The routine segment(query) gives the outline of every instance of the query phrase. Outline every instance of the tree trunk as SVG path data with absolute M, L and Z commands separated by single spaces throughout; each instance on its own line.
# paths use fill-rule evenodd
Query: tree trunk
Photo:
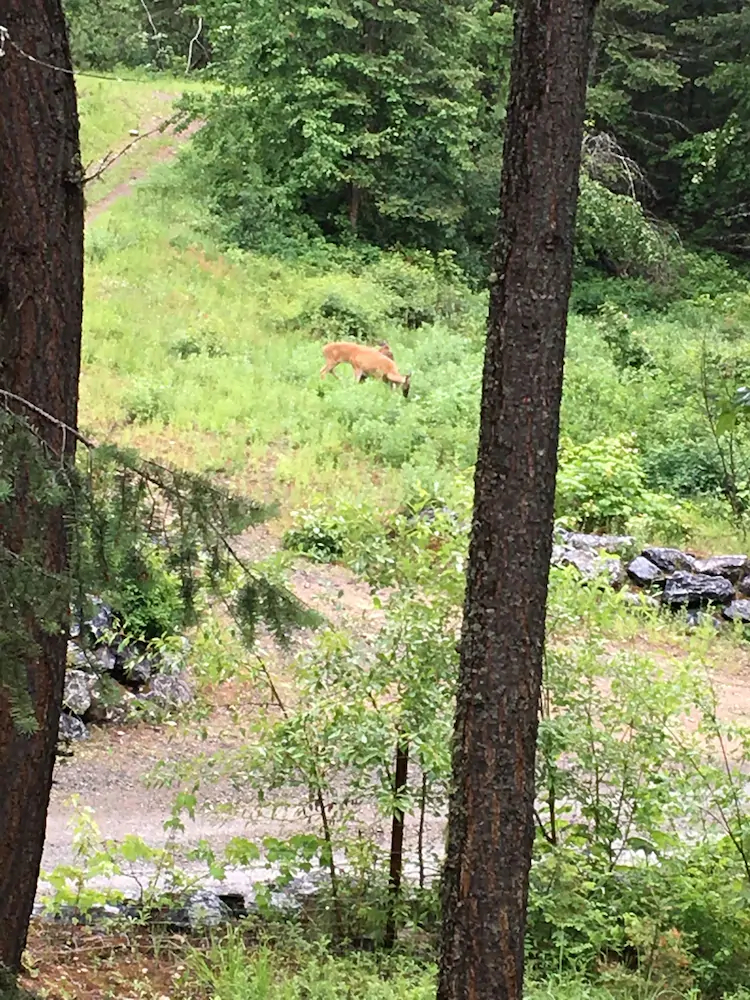
M 388 914 L 384 938 L 384 948 L 391 949 L 396 945 L 396 909 L 400 896 L 403 866 L 403 845 L 405 818 L 402 810 L 396 809 L 393 814 L 390 850 Z M 396 747 L 396 763 L 394 781 L 394 795 L 397 797 L 406 791 L 408 776 L 408 743 L 399 740 Z
M 8 33 L 0 66 L 0 388 L 16 394 L 70 427 L 76 427 L 82 313 L 83 259 L 83 200 L 75 88 L 60 0 L 4 0 L 2 22 Z M 0 966 L 13 973 L 19 970 L 41 862 L 63 688 L 66 654 L 65 614 L 60 614 L 60 634 L 50 635 L 32 615 L 27 625 L 39 651 L 34 661 L 25 663 L 25 681 L 38 729 L 24 736 L 13 722 L 9 689 L 0 686 Z M 46 506 L 41 513 L 22 474 L 15 481 L 12 506 L 0 507 L 0 548 L 12 553 L 27 551 L 29 540 L 41 546 L 44 571 L 55 574 L 67 573 L 68 549 L 63 508 Z M 6 405 L 25 417 L 52 452 L 71 463 L 76 440 L 58 424 L 5 396 Z M 67 71 L 50 69 L 40 61 Z
M 494 249 L 473 519 L 462 638 L 446 863 L 443 886 L 443 931 L 438 1000 L 520 1000 L 522 993 L 525 920 L 533 834 L 534 766 L 552 528 L 567 307 L 571 285 L 574 228 L 588 61 L 595 0 L 520 0 L 517 9 L 497 237 Z

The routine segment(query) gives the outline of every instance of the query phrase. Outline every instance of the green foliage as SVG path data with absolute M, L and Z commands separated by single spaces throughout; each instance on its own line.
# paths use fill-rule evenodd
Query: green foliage
M 296 623 L 314 624 L 319 618 L 306 610 L 290 592 L 244 565 L 231 548 L 230 537 L 270 516 L 271 509 L 229 494 L 197 475 L 166 468 L 109 445 L 90 449 L 77 469 L 48 450 L 25 421 L 0 409 L 0 482 L 3 486 L 3 526 L 8 540 L 17 535 L 24 539 L 21 547 L 0 546 L 0 578 L 6 598 L 0 626 L 0 685 L 10 693 L 14 720 L 21 730 L 33 729 L 34 717 L 26 680 L 26 663 L 38 654 L 38 634 L 65 632 L 72 606 L 83 618 L 87 592 L 110 598 L 128 634 L 148 640 L 167 635 L 195 620 L 199 592 L 225 593 L 248 643 L 252 643 L 258 621 L 263 619 L 280 638 Z M 70 551 L 70 572 L 56 576 L 47 571 L 43 545 L 56 516 L 67 519 Z
M 201 5 L 210 19 L 225 26 L 215 39 L 215 72 L 227 87 L 202 109 L 210 121 L 197 140 L 195 163 L 216 209 L 230 224 L 232 238 L 244 246 L 257 246 L 261 230 L 287 224 L 303 215 L 325 234 L 345 238 L 352 233 L 380 245 L 407 244 L 442 250 L 459 229 L 464 211 L 462 194 L 475 168 L 472 156 L 480 108 L 477 67 L 472 60 L 474 38 L 492 21 L 487 4 L 477 8 L 460 0 L 437 4 L 429 0 L 413 0 L 407 6 L 374 8 L 357 0 L 335 7 L 286 6 L 252 3 L 241 6 L 214 0 Z
M 65 0 L 64 9 L 67 21 L 74 64 L 77 69 L 92 69 L 106 70 L 121 66 L 161 69 L 177 64 L 184 70 L 189 40 L 195 32 L 196 22 L 190 7 L 179 0 L 148 0 L 148 4 L 133 0 Z M 205 45 L 202 40 L 194 54 L 192 65 L 198 65 L 206 59 Z
M 557 484 L 556 508 L 558 516 L 571 525 L 585 531 L 632 531 L 640 537 L 661 537 L 678 541 L 684 538 L 687 531 L 685 511 L 679 501 L 666 495 L 656 494 L 646 488 L 645 475 L 632 436 L 596 439 L 584 445 L 577 446 L 562 441 Z

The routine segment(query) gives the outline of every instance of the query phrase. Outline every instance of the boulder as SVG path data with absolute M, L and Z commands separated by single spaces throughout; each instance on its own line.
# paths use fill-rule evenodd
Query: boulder
M 696 573 L 710 576 L 723 577 L 735 583 L 747 575 L 750 570 L 750 564 L 746 555 L 720 555 L 702 559 L 696 559 L 694 568 Z
M 57 738 L 67 741 L 84 740 L 89 738 L 90 734 L 85 724 L 81 719 L 66 712 L 61 712 Z
M 635 558 L 627 566 L 626 571 L 629 578 L 636 584 L 640 586 L 645 586 L 662 582 L 665 580 L 665 573 L 661 568 L 646 557 L 642 555 Z
M 117 659 L 116 654 L 112 648 L 108 646 L 102 645 L 93 650 L 91 656 L 91 661 L 95 670 L 101 673 L 113 673 L 117 666 Z
M 574 566 L 585 580 L 593 580 L 605 577 L 613 588 L 618 589 L 625 582 L 625 575 L 621 559 L 614 557 L 609 557 L 597 555 L 594 549 L 572 548 L 556 545 L 553 550 L 551 562 L 553 566 Z
M 570 548 L 619 554 L 627 553 L 633 546 L 636 540 L 631 536 L 608 535 L 591 534 L 567 531 L 563 529 L 558 529 L 557 534 L 565 546 Z
M 165 709 L 174 708 L 189 703 L 193 697 L 192 688 L 183 675 L 158 674 L 152 677 L 148 693 L 144 695 L 144 698 Z
M 230 919 L 233 915 L 230 907 L 225 904 L 217 893 L 204 889 L 195 892 L 185 899 L 183 904 L 154 917 L 155 922 L 167 924 L 171 928 L 197 931 L 214 928 Z
M 651 547 L 643 550 L 641 555 L 663 571 L 669 574 L 679 571 L 695 572 L 695 559 L 688 554 L 673 548 Z
M 666 582 L 661 601 L 667 606 L 672 608 L 681 607 L 696 608 L 710 604 L 729 604 L 734 598 L 734 587 L 728 579 L 718 576 L 678 571 L 670 578 Z
M 723 611 L 723 616 L 730 621 L 740 622 L 744 624 L 750 624 L 750 600 L 744 599 L 738 599 L 733 601 Z
M 90 675 L 76 669 L 70 669 L 66 671 L 64 686 L 63 704 L 72 714 L 83 717 L 91 706 L 91 690 L 89 680 Z
M 84 671 L 91 670 L 91 665 L 87 654 L 76 642 L 68 641 L 67 645 L 66 660 L 68 667 Z
M 84 622 L 86 627 L 95 640 L 100 641 L 108 634 L 116 630 L 116 622 L 114 610 L 99 598 L 95 597 L 88 598 L 95 609 L 91 618 Z
M 721 621 L 715 617 L 700 610 L 696 609 L 692 609 L 687 612 L 687 627 L 691 629 L 710 624 L 717 630 L 721 629 Z
M 113 675 L 119 682 L 130 687 L 140 687 L 148 683 L 152 675 L 154 666 L 152 659 L 146 655 L 145 651 L 139 644 L 131 644 L 118 651 L 116 655 L 116 665 Z
M 646 608 L 660 608 L 660 602 L 655 596 L 629 591 L 623 592 L 622 597 L 623 602 L 630 607 L 643 609 Z

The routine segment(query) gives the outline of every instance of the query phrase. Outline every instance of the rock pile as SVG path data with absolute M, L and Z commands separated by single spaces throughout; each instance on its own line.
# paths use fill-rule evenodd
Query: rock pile
M 59 729 L 59 738 L 68 741 L 89 738 L 89 723 L 122 723 L 139 704 L 151 704 L 167 710 L 176 708 L 192 700 L 192 689 L 185 676 L 187 643 L 184 639 L 179 653 L 156 652 L 144 643 L 128 641 L 120 632 L 114 610 L 101 600 L 92 599 L 95 611 L 89 619 L 73 626 L 69 643 L 62 712 Z
M 606 579 L 614 588 L 621 588 L 628 582 L 639 590 L 650 592 L 645 602 L 659 605 L 671 610 L 687 610 L 690 620 L 695 623 L 701 620 L 700 609 L 711 609 L 720 613 L 724 620 L 750 624 L 750 560 L 747 555 L 720 555 L 702 559 L 676 548 L 649 547 L 636 554 L 634 550 L 635 540 L 629 536 L 581 534 L 557 529 L 551 564 L 559 566 L 574 565 L 585 579 Z M 640 594 L 627 594 L 632 605 L 642 605 L 645 601 Z

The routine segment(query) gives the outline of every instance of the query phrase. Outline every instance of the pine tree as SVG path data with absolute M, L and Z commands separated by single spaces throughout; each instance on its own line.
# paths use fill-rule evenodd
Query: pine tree
M 563 4 L 539 0 L 522 0 L 518 3 L 496 245 L 485 357 L 474 507 L 462 635 L 446 863 L 443 886 L 443 928 L 438 1000 L 521 1000 L 523 989 L 524 935 L 534 824 L 534 763 L 541 682 L 547 584 L 551 552 L 559 420 L 568 300 L 572 281 L 573 241 L 589 52 L 595 0 L 568 0 Z
M 469 57 L 472 0 L 409 0 L 395 5 L 374 0 L 332 0 L 316 6 L 279 0 L 249 0 L 240 7 L 222 2 L 202 5 L 210 20 L 227 26 L 216 35 L 216 70 L 228 88 L 209 105 L 209 126 L 202 132 L 203 164 L 212 176 L 222 210 L 238 220 L 233 234 L 246 242 L 275 213 L 304 213 L 316 221 L 327 235 L 351 231 L 377 243 L 401 242 L 440 246 L 463 214 L 461 195 L 466 174 L 472 170 L 471 148 L 477 138 L 478 74 Z

